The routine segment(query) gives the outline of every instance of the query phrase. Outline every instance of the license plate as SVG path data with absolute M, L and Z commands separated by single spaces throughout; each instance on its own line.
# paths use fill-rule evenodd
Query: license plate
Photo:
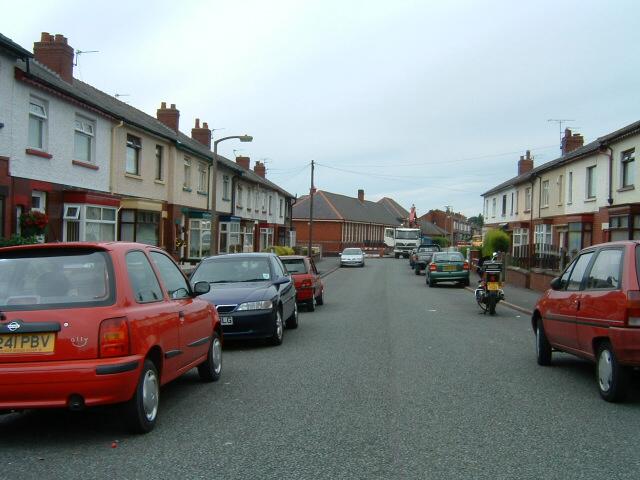
M 488 282 L 487 285 L 487 289 L 490 291 L 495 291 L 499 290 L 499 283 L 497 282 Z
M 13 354 L 36 353 L 49 353 L 54 351 L 55 337 L 54 333 L 31 333 L 27 334 L 12 334 L 0 335 L 0 354 Z
M 221 318 L 221 324 L 224 325 L 233 325 L 233 317 L 231 316 L 224 316 L 222 317 Z
M 456 266 L 450 265 L 446 265 L 444 266 L 443 267 L 443 271 L 454 271 L 456 270 Z

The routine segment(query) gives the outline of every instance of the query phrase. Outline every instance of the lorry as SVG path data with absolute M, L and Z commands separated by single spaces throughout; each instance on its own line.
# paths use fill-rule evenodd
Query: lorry
M 384 239 L 384 243 L 389 249 L 393 249 L 393 254 L 396 259 L 402 256 L 408 259 L 413 249 L 414 251 L 421 243 L 421 232 L 420 228 L 415 228 L 400 227 L 396 228 L 385 228 Z

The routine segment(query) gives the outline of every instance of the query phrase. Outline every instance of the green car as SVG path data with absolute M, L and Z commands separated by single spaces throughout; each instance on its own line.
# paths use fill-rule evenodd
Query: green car
M 437 282 L 448 281 L 457 282 L 463 286 L 469 286 L 470 282 L 469 271 L 469 265 L 460 252 L 434 252 L 431 261 L 426 270 L 426 283 L 432 288 Z

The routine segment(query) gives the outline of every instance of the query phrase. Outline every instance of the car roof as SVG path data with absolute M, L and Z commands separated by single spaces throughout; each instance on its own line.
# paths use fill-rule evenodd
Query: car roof
M 250 253 L 242 253 L 224 254 L 213 256 L 206 257 L 201 260 L 203 261 L 212 261 L 217 259 L 232 258 L 269 258 L 276 257 L 275 253 L 265 252 L 254 252 Z
M 114 241 L 112 242 L 61 242 L 23 245 L 4 247 L 0 248 L 0 252 L 13 251 L 44 250 L 47 249 L 79 249 L 94 250 L 99 249 L 113 251 L 129 250 L 134 248 L 139 249 L 159 249 L 161 248 L 151 245 L 133 242 L 128 242 Z
M 309 257 L 301 255 L 285 255 L 279 257 L 284 260 L 285 259 L 297 260 L 300 259 L 305 259 L 309 258 Z

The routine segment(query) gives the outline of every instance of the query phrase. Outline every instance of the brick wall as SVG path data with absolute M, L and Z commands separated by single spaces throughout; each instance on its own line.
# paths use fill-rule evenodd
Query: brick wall
M 522 288 L 529 288 L 530 279 L 530 275 L 528 271 L 522 269 L 511 267 L 507 267 L 506 272 L 506 282 L 514 286 Z
M 550 282 L 554 279 L 556 275 L 543 271 L 532 270 L 530 274 L 530 283 L 529 288 L 536 291 L 541 292 L 546 291 L 549 287 Z
M 605 223 L 609 221 L 609 216 L 607 207 L 601 207 L 598 212 L 594 213 L 593 217 L 592 234 L 592 243 L 593 245 L 601 243 L 608 241 L 607 236 L 608 238 L 607 232 L 602 230 L 602 223 Z
M 312 243 L 316 245 L 320 244 L 322 246 L 323 254 L 330 253 L 337 253 L 342 251 L 342 223 L 338 222 L 314 222 Z M 308 234 L 309 226 L 307 220 L 294 220 L 293 224 L 296 231 L 296 240 L 298 245 L 306 245 L 309 239 Z

